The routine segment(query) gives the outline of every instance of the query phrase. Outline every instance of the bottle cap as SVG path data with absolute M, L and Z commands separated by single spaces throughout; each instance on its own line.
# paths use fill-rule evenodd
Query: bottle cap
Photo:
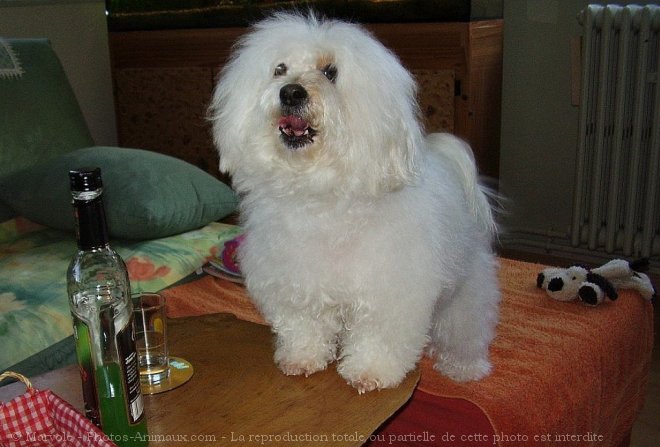
M 97 167 L 93 168 L 81 168 L 69 171 L 70 186 L 72 191 L 81 192 L 95 191 L 102 187 L 101 169 Z

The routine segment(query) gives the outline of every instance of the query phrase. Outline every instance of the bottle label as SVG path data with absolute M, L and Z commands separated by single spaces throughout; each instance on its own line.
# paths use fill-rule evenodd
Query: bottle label
M 133 317 L 132 314 L 129 323 L 117 335 L 117 346 L 120 360 L 122 364 L 124 382 L 127 398 L 129 420 L 131 424 L 137 423 L 142 419 L 143 413 L 143 399 L 141 391 L 138 362 L 135 340 L 135 330 Z
M 74 326 L 74 335 L 76 342 L 76 348 L 82 381 L 85 415 L 96 425 L 105 431 L 116 424 L 118 413 L 125 413 L 127 422 L 132 425 L 139 423 L 143 419 L 144 413 L 143 398 L 141 393 L 137 354 L 135 346 L 135 335 L 133 316 L 127 325 L 117 334 L 115 339 L 120 365 L 111 363 L 99 365 L 95 365 L 93 360 L 95 352 L 91 340 L 89 326 L 82 320 L 73 314 Z M 112 418 L 112 422 L 105 420 L 106 416 Z

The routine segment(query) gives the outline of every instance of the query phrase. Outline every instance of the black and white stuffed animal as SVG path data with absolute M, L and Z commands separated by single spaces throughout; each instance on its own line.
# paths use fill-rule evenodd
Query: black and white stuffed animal
M 653 299 L 656 294 L 655 290 L 648 276 L 638 271 L 648 265 L 648 260 L 642 260 L 631 263 L 624 260 L 616 259 L 591 270 L 585 267 L 576 265 L 565 269 L 561 268 L 548 268 L 539 273 L 537 277 L 537 287 L 545 290 L 551 298 L 560 301 L 571 301 L 579 298 L 583 303 L 594 306 L 602 303 L 607 299 L 614 300 L 618 298 L 617 289 L 635 289 L 647 300 Z

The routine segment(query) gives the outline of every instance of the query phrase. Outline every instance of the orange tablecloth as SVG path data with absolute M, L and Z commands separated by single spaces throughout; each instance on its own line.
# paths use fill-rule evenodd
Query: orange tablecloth
M 650 363 L 653 340 L 653 314 L 651 305 L 634 292 L 621 290 L 618 300 L 593 308 L 575 302 L 569 303 L 554 301 L 536 286 L 536 276 L 545 266 L 501 258 L 500 279 L 503 297 L 497 335 L 491 347 L 492 374 L 481 381 L 459 384 L 434 371 L 430 359 L 422 358 L 419 390 L 435 396 L 464 399 L 478 406 L 485 413 L 493 428 L 493 441 L 500 445 L 618 445 L 626 438 L 643 403 Z M 204 277 L 199 280 L 165 291 L 171 317 L 189 316 L 218 312 L 231 313 L 244 320 L 264 324 L 263 320 L 248 298 L 242 286 L 212 277 Z

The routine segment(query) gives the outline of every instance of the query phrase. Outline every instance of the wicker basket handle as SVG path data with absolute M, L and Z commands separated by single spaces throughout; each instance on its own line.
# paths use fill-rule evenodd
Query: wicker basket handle
M 33 388 L 32 384 L 29 379 L 25 376 L 21 374 L 15 372 L 9 371 L 5 371 L 4 373 L 0 374 L 0 382 L 5 379 L 8 378 L 13 378 L 21 382 L 26 386 L 27 390 L 28 391 L 32 392 Z

